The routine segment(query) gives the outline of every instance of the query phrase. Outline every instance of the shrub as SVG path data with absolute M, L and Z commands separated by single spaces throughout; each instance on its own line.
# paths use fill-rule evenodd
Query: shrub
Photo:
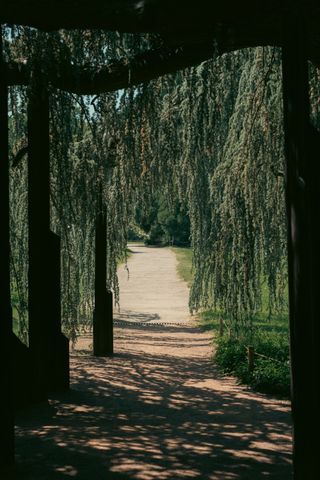
M 252 373 L 250 384 L 256 389 L 262 392 L 281 394 L 286 396 L 290 396 L 290 371 L 288 363 L 280 363 L 267 359 L 259 358 L 256 359 L 254 369 Z
M 289 342 L 288 333 L 283 333 L 272 331 L 266 332 L 262 331 L 258 331 L 254 334 L 252 343 L 256 351 L 271 358 L 284 362 L 287 362 L 289 358 Z
M 242 363 L 246 362 L 246 351 L 244 345 L 240 343 L 237 339 L 229 338 L 223 336 L 217 340 L 217 347 L 215 357 L 216 362 L 224 373 L 234 373 L 237 367 Z
M 289 346 L 288 345 L 288 339 L 286 335 L 280 335 L 274 332 L 260 332 L 248 341 L 248 337 L 244 336 L 237 338 L 229 338 L 226 336 L 216 339 L 216 349 L 215 360 L 217 364 L 224 373 L 235 375 L 241 382 L 250 385 L 258 391 L 268 393 L 279 394 L 289 396 L 290 392 Z M 256 352 L 270 358 L 255 357 L 254 366 L 253 370 L 249 372 L 247 358 L 247 346 L 250 342 L 254 347 Z

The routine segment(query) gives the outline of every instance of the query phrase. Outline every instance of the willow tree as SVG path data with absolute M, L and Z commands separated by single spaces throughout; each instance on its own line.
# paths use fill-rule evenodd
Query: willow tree
M 194 279 L 190 299 L 190 309 L 213 307 L 226 314 L 236 326 L 250 323 L 252 317 L 262 306 L 261 294 L 264 283 L 268 293 L 269 312 L 286 307 L 286 231 L 284 189 L 284 167 L 281 98 L 280 51 L 275 48 L 256 48 L 232 53 L 151 83 L 136 95 L 134 107 L 139 119 L 135 126 L 135 142 L 139 148 L 139 157 L 144 166 L 142 174 L 146 189 L 167 188 L 168 198 L 177 196 L 187 206 L 191 222 L 194 257 Z
M 126 233 L 136 205 L 148 205 L 158 189 L 166 190 L 173 206 L 177 197 L 187 207 L 191 222 L 195 278 L 190 297 L 190 309 L 213 306 L 228 314 L 235 322 L 248 320 L 261 306 L 262 281 L 268 285 L 270 311 L 281 306 L 286 278 L 284 202 L 279 53 L 275 48 L 259 48 L 231 53 L 136 87 L 95 96 L 81 96 L 55 89 L 50 82 L 53 64 L 55 81 L 65 74 L 66 65 L 77 64 L 79 69 L 86 69 L 89 61 L 98 71 L 101 65 L 144 52 L 147 47 L 157 48 L 163 41 L 156 35 L 129 35 L 96 31 L 61 31 L 48 34 L 21 27 L 9 30 L 7 45 L 8 60 L 23 60 L 30 70 L 39 55 L 44 59 L 42 67 L 51 93 L 51 184 L 52 228 L 62 237 L 62 262 L 63 320 L 65 330 L 74 340 L 82 325 L 91 325 L 93 298 L 93 239 L 95 214 L 101 194 L 108 207 L 108 287 L 114 290 L 118 300 L 119 292 L 116 273 L 117 260 L 125 251 Z M 19 292 L 18 310 L 25 326 L 26 285 L 25 280 L 26 262 L 26 225 L 22 206 L 12 217 L 12 260 L 14 290 Z M 22 125 L 12 129 L 12 155 L 19 153 L 24 145 L 24 100 L 22 91 L 11 96 L 12 117 Z M 26 193 L 25 159 L 15 170 L 12 186 L 12 205 L 21 203 Z
M 249 52 L 240 72 L 238 90 L 232 114 L 229 118 L 227 135 L 221 149 L 217 166 L 210 178 L 210 191 L 211 221 L 205 269 L 206 282 L 205 287 L 205 296 L 210 299 L 210 293 L 207 289 L 211 284 L 214 303 L 234 318 L 246 321 L 252 318 L 252 314 L 261 309 L 262 282 L 266 282 L 268 288 L 270 313 L 274 308 L 280 308 L 284 300 L 284 291 L 286 283 L 286 228 L 284 191 L 284 161 L 282 128 L 280 60 L 278 50 L 257 49 L 253 52 Z
M 47 34 L 22 27 L 7 29 L 6 53 L 8 62 L 23 60 L 31 74 L 34 67 L 41 61 L 41 70 L 50 92 L 51 158 L 51 228 L 62 238 L 62 314 L 64 330 L 73 341 L 83 325 L 90 326 L 92 321 L 94 278 L 93 258 L 94 244 L 94 224 L 99 202 L 103 201 L 108 208 L 107 249 L 107 287 L 114 291 L 117 302 L 120 298 L 116 272 L 118 259 L 125 254 L 127 230 L 141 173 L 134 149 L 134 142 L 131 132 L 134 119 L 130 112 L 135 93 L 133 89 L 118 93 L 103 94 L 99 97 L 79 96 L 53 88 L 50 82 L 52 65 L 59 65 L 63 73 L 66 65 L 74 63 L 84 67 L 93 56 L 97 66 L 112 60 L 116 61 L 123 52 L 127 55 L 138 52 L 155 39 L 98 32 L 69 32 L 63 31 Z M 26 137 L 25 90 L 12 88 L 10 108 L 11 122 L 11 154 L 15 166 L 12 170 L 11 195 L 12 216 L 11 231 L 12 280 L 19 317 L 19 334 L 27 342 L 27 219 L 26 215 L 27 181 Z

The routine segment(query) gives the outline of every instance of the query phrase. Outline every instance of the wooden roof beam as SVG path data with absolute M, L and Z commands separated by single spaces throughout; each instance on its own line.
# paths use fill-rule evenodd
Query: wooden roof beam
M 72 93 L 85 95 L 96 94 L 114 91 L 137 85 L 156 78 L 167 73 L 171 73 L 195 64 L 198 64 L 212 57 L 214 52 L 213 42 L 204 44 L 178 47 L 173 49 L 165 49 L 151 50 L 138 55 L 129 61 L 125 59 L 100 67 L 87 67 L 62 64 L 57 68 L 56 64 L 52 63 L 53 68 L 50 72 L 45 72 L 49 82 L 55 87 Z M 30 77 L 30 70 L 27 64 L 11 63 L 7 65 L 7 79 L 8 85 L 28 85 Z
M 206 0 L 83 0 L 1 0 L 0 15 L 0 23 L 6 23 L 26 25 L 49 31 L 63 28 L 67 29 L 86 28 L 99 28 L 112 31 L 131 32 L 155 32 L 169 35 L 185 31 L 188 35 L 192 31 L 203 32 L 219 24 L 260 23 L 268 17 L 273 23 L 275 18 L 281 18 L 288 4 L 287 0 L 226 0 L 222 1 Z M 303 3 L 309 8 L 318 6 L 316 0 L 307 0 Z

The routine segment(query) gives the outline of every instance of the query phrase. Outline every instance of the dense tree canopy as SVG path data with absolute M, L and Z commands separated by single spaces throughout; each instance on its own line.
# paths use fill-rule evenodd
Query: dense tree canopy
M 128 227 L 135 213 L 137 205 L 149 207 L 156 192 L 162 191 L 173 205 L 178 201 L 188 213 L 191 224 L 195 279 L 190 298 L 191 309 L 214 306 L 230 314 L 235 322 L 248 320 L 261 306 L 262 283 L 267 283 L 270 309 L 280 308 L 286 283 L 286 230 L 284 208 L 283 142 L 281 125 L 280 56 L 277 47 L 262 47 L 233 52 L 144 84 L 94 96 L 81 96 L 57 89 L 56 80 L 51 82 L 52 64 L 85 66 L 90 62 L 93 68 L 144 53 L 145 49 L 159 48 L 163 41 L 158 35 L 119 34 L 100 31 L 61 31 L 45 33 L 24 27 L 6 29 L 6 54 L 8 62 L 27 63 L 30 74 L 40 65 L 41 73 L 50 90 L 51 134 L 51 187 L 52 227 L 62 238 L 63 314 L 64 328 L 71 338 L 75 338 L 82 323 L 91 324 L 93 295 L 93 242 L 95 214 L 101 194 L 108 208 L 108 285 L 119 298 L 116 270 L 117 262 L 125 250 Z M 27 87 L 17 86 L 10 89 L 10 140 L 13 163 L 11 170 L 12 279 L 17 309 L 20 317 L 20 334 L 26 338 L 26 273 L 27 269 L 26 174 L 27 165 L 26 112 Z M 54 79 L 60 72 L 55 65 Z

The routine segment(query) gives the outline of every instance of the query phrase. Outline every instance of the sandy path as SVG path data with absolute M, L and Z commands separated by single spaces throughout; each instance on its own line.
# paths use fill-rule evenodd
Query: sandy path
M 178 277 L 176 271 L 176 265 L 177 263 L 175 255 L 170 249 L 156 248 L 151 248 L 131 245 L 130 249 L 133 253 L 129 260 L 129 273 L 124 267 L 120 267 L 119 272 L 121 312 L 121 318 L 134 321 L 139 320 L 144 322 L 184 324 L 190 322 L 190 317 L 188 309 L 188 288 Z
M 197 329 L 187 310 L 187 287 L 177 279 L 175 271 L 175 258 L 169 250 L 136 248 L 129 262 L 130 281 L 124 269 L 120 273 L 122 310 L 117 316 L 117 327 L 115 331 L 115 356 L 111 358 L 95 358 L 89 355 L 87 348 L 91 338 L 82 338 L 77 355 L 72 355 L 72 391 L 52 397 L 48 405 L 42 405 L 20 412 L 17 419 L 17 457 L 16 478 L 25 480 L 70 479 L 93 480 L 112 479 L 171 480 L 190 479 L 207 480 L 249 479 L 256 480 L 266 478 L 284 480 L 291 478 L 291 429 L 288 403 L 267 396 L 254 393 L 238 385 L 230 378 L 220 378 L 211 361 L 211 336 Z

